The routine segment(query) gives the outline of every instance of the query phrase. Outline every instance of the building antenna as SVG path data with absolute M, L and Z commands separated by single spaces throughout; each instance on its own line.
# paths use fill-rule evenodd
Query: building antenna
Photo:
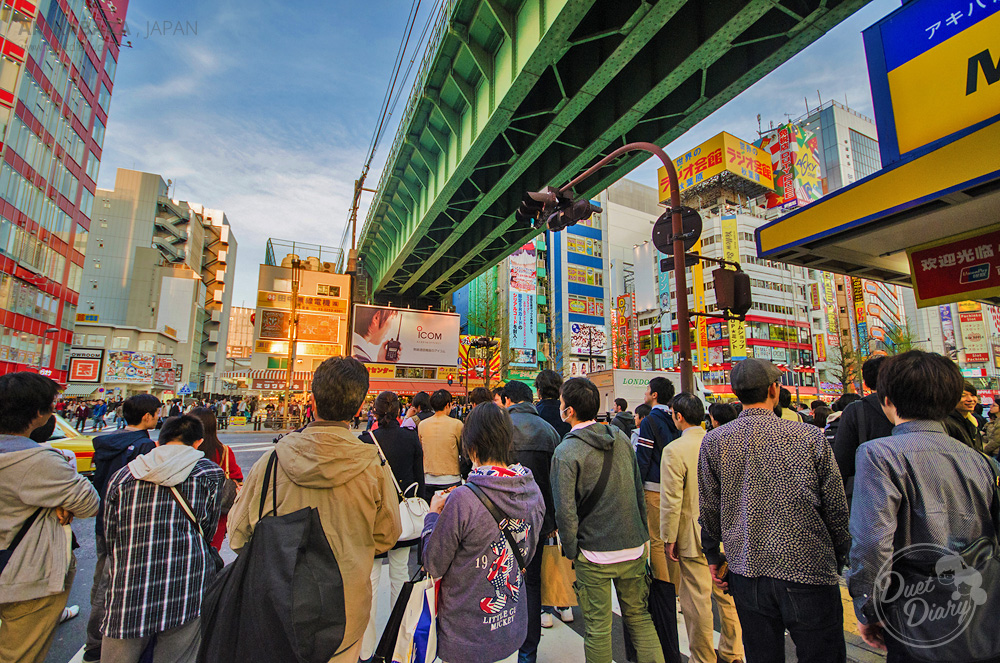
M 819 100 L 819 106 L 822 106 L 822 100 L 820 94 L 820 92 L 817 88 L 817 96 Z
M 809 113 L 809 109 L 807 97 L 804 96 L 804 100 L 806 109 L 806 115 L 810 114 Z
M 758 113 L 756 119 L 757 119 L 758 127 L 758 133 L 759 137 L 762 137 L 761 116 L 762 115 Z

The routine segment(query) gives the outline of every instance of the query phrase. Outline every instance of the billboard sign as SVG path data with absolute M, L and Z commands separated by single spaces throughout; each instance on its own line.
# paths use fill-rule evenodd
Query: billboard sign
M 383 363 L 403 365 L 440 366 L 456 366 L 459 354 L 459 336 L 460 318 L 459 314 L 363 305 L 355 305 L 351 355 L 365 363 Z
M 992 231 L 971 233 L 936 241 L 907 250 L 915 297 L 919 308 L 990 296 L 994 296 L 1000 287 L 1000 229 L 994 227 Z
M 723 245 L 723 259 L 733 262 L 740 262 L 738 226 L 737 217 L 730 215 L 724 215 L 721 220 L 721 225 Z M 736 320 L 729 320 L 728 326 L 731 361 L 740 361 L 747 357 L 746 333 L 746 325 L 744 321 Z
M 297 313 L 298 325 L 296 336 L 298 341 L 311 341 L 323 343 L 336 343 L 339 339 L 340 321 L 339 317 L 327 315 L 308 313 Z M 260 339 L 289 340 L 291 331 L 291 311 L 260 309 L 259 314 L 261 319 L 260 326 Z
M 989 362 L 989 352 L 986 325 L 982 311 L 964 312 L 959 311 L 959 318 L 964 354 L 966 363 L 977 364 L 985 364 Z
M 312 295 L 304 295 L 300 293 L 298 297 L 297 312 L 307 311 L 347 316 L 348 300 L 336 297 Z M 291 309 L 292 297 L 290 293 L 265 291 L 261 289 L 258 293 L 257 307 L 287 310 Z
M 604 325 L 595 325 L 579 323 L 571 323 L 570 327 L 571 333 L 571 353 L 576 355 L 597 356 L 603 357 L 607 347 L 606 329 Z
M 860 355 L 864 358 L 868 356 L 869 352 L 869 347 L 868 340 L 869 338 L 867 316 L 864 299 L 864 294 L 861 279 L 856 277 L 851 277 L 852 284 L 854 308 L 859 344 Z
M 1000 86 L 995 85 L 996 62 L 1000 57 L 995 36 L 1000 32 L 1000 3 L 983 0 L 916 0 L 906 4 L 863 32 L 883 161 L 887 163 L 895 161 L 908 152 L 995 116 L 1000 105 Z M 927 95 L 928 85 L 933 85 L 934 94 Z
M 838 315 L 833 276 L 830 272 L 823 272 L 823 301 L 826 313 L 827 335 L 827 342 L 830 347 L 839 347 L 840 344 Z
M 773 171 L 770 156 L 757 147 L 726 132 L 722 132 L 674 160 L 678 175 L 681 193 L 687 189 L 710 179 L 724 172 L 728 172 L 769 189 L 773 189 L 774 183 Z M 658 171 L 659 191 L 660 202 L 670 201 L 670 184 L 666 168 L 661 166 Z
M 944 343 L 945 355 L 954 361 L 957 361 L 958 356 L 956 338 L 953 318 L 950 305 L 943 305 L 939 307 L 939 315 L 941 323 Z
M 154 353 L 129 351 L 109 351 L 105 372 L 105 382 L 112 383 L 137 384 L 152 384 L 156 358 Z
M 767 194 L 767 208 L 779 207 L 785 209 L 803 206 L 822 197 L 822 184 L 820 170 L 818 140 L 814 134 L 795 124 L 789 123 L 777 127 L 774 131 L 760 139 L 760 150 L 770 155 L 774 174 L 775 192 Z
M 153 384 L 171 389 L 176 386 L 176 377 L 173 356 L 158 355 L 155 360 L 155 364 L 153 378 Z
M 517 367 L 535 367 L 537 363 L 537 254 L 534 240 L 519 248 L 509 259 L 509 284 L 508 307 L 510 334 L 510 365 Z
M 96 384 L 101 382 L 101 367 L 103 363 L 104 349 L 81 349 L 73 348 L 70 353 L 69 374 L 68 381 L 72 383 L 83 383 Z

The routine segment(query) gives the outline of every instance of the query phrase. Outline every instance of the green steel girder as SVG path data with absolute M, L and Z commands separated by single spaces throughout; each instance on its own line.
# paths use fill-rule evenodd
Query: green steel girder
M 464 285 L 538 233 L 511 216 L 525 190 L 564 183 L 606 152 L 625 142 L 645 140 L 665 145 L 862 6 L 868 0 L 658 0 L 604 0 L 577 2 L 557 0 L 452 0 L 446 8 L 448 20 L 412 111 L 407 113 L 362 234 L 361 253 L 378 292 L 412 298 L 441 297 Z M 578 194 L 592 196 L 648 158 L 642 154 L 617 160 L 578 187 Z M 381 223 L 395 206 L 402 230 Z

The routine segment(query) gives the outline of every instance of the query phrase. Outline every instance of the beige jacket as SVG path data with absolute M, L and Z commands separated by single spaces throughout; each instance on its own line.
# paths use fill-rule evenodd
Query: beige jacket
M 374 556 L 393 548 L 401 532 L 397 494 L 387 467 L 381 465 L 374 445 L 364 444 L 341 423 L 318 421 L 308 425 L 305 430 L 288 434 L 277 443 L 277 515 L 284 515 L 306 507 L 317 508 L 326 535 L 337 560 L 344 583 L 346 626 L 343 649 L 347 649 L 362 637 L 368 624 L 372 594 L 370 579 Z M 227 529 L 232 549 L 238 552 L 246 545 L 257 522 L 264 474 L 270 454 L 265 454 L 254 464 L 228 517 Z M 267 511 L 272 507 L 270 491 L 266 499 Z
M 684 430 L 681 436 L 664 447 L 661 458 L 660 477 L 660 527 L 662 540 L 667 543 L 676 543 L 676 555 L 683 557 L 698 557 L 703 556 L 699 523 L 698 462 L 700 447 L 706 432 L 703 428 L 696 426 Z
M 424 470 L 426 474 L 441 476 L 454 476 L 459 475 L 459 454 L 460 440 L 463 428 L 462 422 L 447 415 L 438 413 L 418 423 L 418 433 L 424 455 Z

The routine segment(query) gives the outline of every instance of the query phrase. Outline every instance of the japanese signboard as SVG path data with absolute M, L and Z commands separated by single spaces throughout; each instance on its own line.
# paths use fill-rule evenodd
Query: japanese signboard
M 789 123 L 778 127 L 760 140 L 760 148 L 762 152 L 770 155 L 774 172 L 775 192 L 767 195 L 767 208 L 781 207 L 785 209 L 802 206 L 819 199 L 822 195 L 822 184 L 820 172 L 818 140 L 812 133 L 797 125 Z
M 356 359 L 365 362 L 417 365 L 457 365 L 458 355 L 460 315 L 440 312 L 356 305 L 351 353 Z
M 816 356 L 818 362 L 824 362 L 827 360 L 826 345 L 824 339 L 824 335 L 820 334 L 815 334 L 815 340 Z
M 511 366 L 524 367 L 533 367 L 537 365 L 537 304 L 536 300 L 537 282 L 537 254 L 533 240 L 519 249 L 509 258 L 509 283 L 508 306 L 510 337 Z
M 627 369 L 631 368 L 632 354 L 631 348 L 632 344 L 631 332 L 632 304 L 630 295 L 622 295 L 617 298 L 614 314 L 613 337 L 613 363 L 616 368 Z
M 380 364 L 366 363 L 365 366 L 371 379 L 391 379 L 395 377 L 395 365 L 391 364 Z
M 472 342 L 479 337 L 463 335 L 460 339 L 459 352 L 459 372 L 457 373 L 454 368 L 450 369 L 452 374 L 463 373 L 474 387 L 477 381 L 485 386 L 487 376 L 492 384 L 496 382 L 501 373 L 501 356 L 500 339 L 495 337 L 491 339 L 497 343 L 493 348 L 472 347 Z M 443 368 L 438 369 L 438 379 L 447 379 L 442 377 Z
M 155 357 L 154 353 L 127 351 L 109 351 L 105 371 L 105 382 L 112 383 L 139 384 L 152 384 L 155 364 Z
M 736 216 L 722 216 L 721 223 L 723 246 L 723 259 L 733 262 L 740 262 L 738 225 Z M 728 325 L 731 361 L 739 361 L 746 358 L 746 335 L 745 322 L 737 320 L 729 320 Z
M 327 296 L 316 296 L 299 294 L 298 298 L 297 311 L 308 311 L 347 316 L 348 300 Z M 272 292 L 260 290 L 258 294 L 257 307 L 287 310 L 291 310 L 291 302 L 292 298 L 290 293 Z
M 827 333 L 827 342 L 830 347 L 839 347 L 840 344 L 838 315 L 833 275 L 828 272 L 823 272 L 823 301 L 826 313 Z
M 982 311 L 966 312 L 959 311 L 959 318 L 965 361 L 972 364 L 984 364 L 989 362 L 989 351 L 984 317 Z
M 95 384 L 101 382 L 101 369 L 104 353 L 104 349 L 87 349 L 73 348 L 70 355 L 69 376 L 69 383 L 86 383 Z
M 939 307 L 939 315 L 942 328 L 945 356 L 957 361 L 958 355 L 955 331 L 951 307 L 950 305 L 943 305 Z
M 296 337 L 298 341 L 313 341 L 325 343 L 336 343 L 340 340 L 339 335 L 341 319 L 336 316 L 306 313 L 297 313 L 298 321 L 298 327 L 296 331 Z M 291 331 L 290 326 L 291 312 L 265 309 L 260 309 L 257 314 L 261 317 L 259 338 L 264 339 L 289 340 Z
M 753 145 L 724 131 L 674 160 L 678 174 L 679 186 L 682 192 L 689 188 L 727 171 L 769 189 L 773 188 L 773 172 L 770 156 Z M 658 172 L 660 202 L 670 201 L 670 185 L 666 167 L 660 167 Z
M 1000 56 L 996 35 L 1000 34 L 1000 3 L 989 0 L 916 0 L 908 3 L 863 32 L 883 161 L 892 162 L 912 150 L 993 117 L 1000 106 L 1000 86 L 995 84 L 996 63 Z M 928 86 L 935 91 L 927 95 Z
M 344 347 L 339 344 L 296 342 L 296 355 L 301 356 L 325 357 L 344 356 Z M 258 340 L 255 345 L 255 352 L 271 355 L 279 355 L 286 356 L 288 352 L 288 341 L 280 341 Z
M 1000 290 L 1000 229 L 996 228 L 990 231 L 964 235 L 937 241 L 907 250 L 917 305 L 923 307 L 996 295 Z
M 156 356 L 153 379 L 153 384 L 165 387 L 172 390 L 176 384 L 176 377 L 173 356 L 160 355 Z
M 861 357 L 867 357 L 869 353 L 867 312 L 865 306 L 863 286 L 860 278 L 851 277 L 852 286 L 854 309 L 859 344 L 858 345 Z
M 286 386 L 285 380 L 258 379 L 254 378 L 252 382 L 252 389 L 264 391 L 283 391 Z M 311 382 L 307 382 L 302 380 L 293 380 L 290 386 L 290 390 L 294 392 L 304 391 L 311 386 Z
M 606 330 L 604 325 L 595 325 L 579 323 L 571 323 L 570 327 L 571 333 L 571 341 L 570 352 L 577 355 L 598 356 L 603 357 L 607 346 Z

